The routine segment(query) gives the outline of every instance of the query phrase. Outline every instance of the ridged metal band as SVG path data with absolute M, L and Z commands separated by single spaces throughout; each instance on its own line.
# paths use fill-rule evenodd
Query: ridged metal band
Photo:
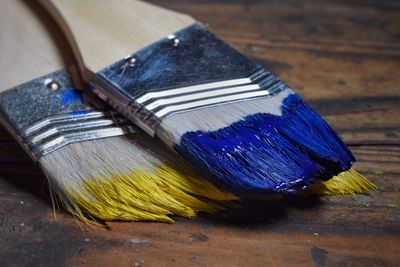
M 33 155 L 37 159 L 58 149 L 68 144 L 92 140 L 123 135 L 136 132 L 137 128 L 128 123 L 127 120 L 117 113 L 111 112 L 88 111 L 82 114 L 63 114 L 47 118 L 37 122 L 22 130 L 20 137 L 22 142 Z
M 286 84 L 256 63 L 242 55 L 212 34 L 200 25 L 195 24 L 149 46 L 102 70 L 94 76 L 92 82 L 93 92 L 109 103 L 121 113 L 148 133 L 154 136 L 157 128 L 164 118 L 176 113 L 252 99 L 256 98 L 272 96 L 288 88 Z
M 248 78 L 244 78 L 198 85 L 166 90 L 161 92 L 147 93 L 136 99 L 138 103 L 143 105 L 143 109 L 153 113 L 160 120 L 172 114 L 189 110 L 239 101 L 249 100 L 253 98 L 269 96 L 273 95 L 287 88 L 287 85 L 270 73 L 262 69 L 255 73 Z
M 42 157 L 68 144 L 128 134 L 139 130 L 119 114 L 108 110 L 104 111 L 94 110 L 87 100 L 84 100 L 80 93 L 73 89 L 67 72 L 63 70 L 58 72 L 48 75 L 6 91 L 0 94 L 0 121 L 17 140 L 28 153 L 34 161 L 38 161 Z M 47 85 L 50 80 L 55 83 L 56 87 Z

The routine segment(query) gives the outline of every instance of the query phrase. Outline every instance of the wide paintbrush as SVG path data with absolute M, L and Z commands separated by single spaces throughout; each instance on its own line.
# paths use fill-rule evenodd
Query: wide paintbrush
M 115 1 L 41 0 L 41 2 L 63 29 L 78 61 L 83 78 L 91 84 L 93 92 L 108 102 L 124 115 L 152 136 L 156 136 L 178 153 L 215 183 L 239 194 L 266 192 L 297 193 L 319 180 L 328 180 L 337 175 L 346 180 L 364 180 L 351 166 L 356 159 L 331 127 L 294 92 L 289 86 L 267 70 L 238 52 L 211 33 L 202 25 L 189 16 L 139 1 L 123 0 Z M 362 189 L 355 187 L 353 191 L 362 192 L 375 187 L 368 182 L 366 187 Z
M 64 37 L 53 27 L 47 27 L 53 23 L 47 19 L 44 11 L 32 3 L 12 0 L 0 1 L 0 14 L 3 22 L 0 26 L 2 58 L 0 62 L 1 77 L 0 82 L 0 121 L 16 139 L 31 157 L 43 170 L 53 190 L 72 213 L 83 219 L 124 220 L 134 221 L 147 220 L 169 222 L 174 221 L 168 216 L 173 214 L 189 217 L 194 216 L 197 211 L 213 212 L 221 209 L 224 202 L 237 199 L 233 195 L 220 190 L 205 180 L 197 176 L 174 155 L 121 116 L 96 102 L 74 89 L 70 75 L 65 68 L 74 64 L 69 48 L 65 46 Z

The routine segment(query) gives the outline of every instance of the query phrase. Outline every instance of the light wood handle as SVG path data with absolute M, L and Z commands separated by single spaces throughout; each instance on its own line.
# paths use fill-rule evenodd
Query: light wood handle
M 57 71 L 66 66 L 73 63 L 70 50 L 58 28 L 52 25 L 52 20 L 46 18 L 46 13 L 43 9 L 31 2 L 18 0 L 0 0 L 0 52 L 1 56 L 0 65 L 0 71 L 1 75 L 0 84 L 0 92 L 47 74 Z
M 136 0 L 40 0 L 43 6 L 47 9 L 63 30 L 68 39 L 80 66 L 81 73 L 85 80 L 89 81 L 93 74 L 104 68 L 129 55 L 172 33 L 182 29 L 194 23 L 194 19 L 187 15 L 182 14 Z

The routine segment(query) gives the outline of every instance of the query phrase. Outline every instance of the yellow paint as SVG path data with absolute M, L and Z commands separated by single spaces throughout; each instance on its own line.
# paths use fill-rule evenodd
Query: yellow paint
M 373 190 L 377 189 L 377 186 L 364 177 L 355 170 L 351 168 L 350 170 L 343 172 L 338 175 L 327 181 L 320 181 L 310 186 L 306 193 L 306 194 L 321 195 L 353 195 L 361 193 L 367 193 Z
M 377 186 L 364 177 L 355 170 L 351 168 L 350 170 L 343 172 L 327 181 L 318 180 L 315 184 L 311 185 L 308 189 L 299 194 L 302 196 L 308 196 L 315 195 L 319 196 L 346 195 L 353 195 L 357 194 L 368 193 L 378 188 Z M 267 201 L 277 201 L 282 200 L 283 196 L 279 194 L 273 194 L 269 195 L 264 195 L 246 196 L 246 198 L 251 199 Z
M 174 222 L 168 215 L 177 215 L 185 217 L 193 217 L 198 211 L 207 212 L 214 212 L 222 209 L 226 206 L 230 206 L 229 201 L 239 199 L 231 194 L 220 190 L 204 179 L 198 177 L 189 169 L 183 165 L 173 168 L 166 163 L 153 169 L 153 172 L 138 170 L 133 171 L 131 175 L 116 174 L 111 177 L 98 177 L 90 179 L 82 184 L 82 190 L 67 192 L 65 204 L 70 212 L 85 221 L 98 219 L 107 220 L 113 220 L 136 221 L 142 220 L 168 222 Z
M 215 212 L 229 206 L 234 206 L 233 201 L 239 198 L 227 192 L 222 191 L 204 179 L 198 177 L 189 169 L 183 165 L 174 168 L 166 164 L 153 168 L 153 172 L 137 170 L 130 175 L 115 174 L 111 177 L 98 177 L 90 179 L 84 183 L 81 190 L 66 192 L 65 204 L 70 212 L 82 220 L 88 222 L 99 220 L 148 221 L 155 221 L 172 223 L 171 215 L 177 215 L 189 218 L 195 216 L 196 212 Z M 333 195 L 366 193 L 378 187 L 354 170 L 350 169 L 327 181 L 320 181 L 310 187 L 303 195 Z M 280 195 L 252 197 L 261 200 L 280 200 Z

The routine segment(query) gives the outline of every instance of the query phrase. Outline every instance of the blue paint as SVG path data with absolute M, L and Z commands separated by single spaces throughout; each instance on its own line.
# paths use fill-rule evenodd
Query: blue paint
M 349 168 L 354 158 L 351 153 L 336 134 L 319 115 L 300 99 L 298 95 L 292 94 L 285 99 L 282 106 L 282 116 L 261 113 L 248 116 L 244 119 L 219 130 L 205 133 L 200 131 L 186 133 L 182 136 L 180 144 L 174 147 L 178 152 L 188 158 L 194 168 L 203 171 L 207 170 L 208 174 L 218 178 L 219 183 L 238 193 L 247 193 L 251 191 L 269 191 L 285 193 L 294 193 L 305 188 L 317 178 L 329 179 L 334 175 Z
M 62 89 L 60 92 L 60 97 L 61 105 L 64 106 L 68 106 L 74 104 L 82 104 L 84 100 L 83 99 L 81 95 L 77 90 L 71 89 Z
M 51 95 L 51 102 L 53 103 L 58 102 L 59 97 L 56 95 Z
M 87 114 L 91 112 L 92 112 L 94 111 L 90 109 L 88 110 L 81 110 L 70 112 L 71 115 L 83 115 Z
M 307 104 L 297 94 L 292 94 L 284 100 L 282 107 L 283 116 L 279 117 L 279 121 L 275 127 L 280 130 L 282 134 L 304 150 L 312 158 L 321 165 L 325 167 L 325 177 L 321 177 L 328 179 L 337 174 L 351 168 L 352 164 L 355 160 L 354 156 L 332 128 Z
M 268 191 L 288 193 L 293 193 L 314 182 L 314 177 L 318 176 L 323 172 L 323 168 L 311 159 L 291 142 L 285 138 L 274 128 L 267 125 L 260 130 L 255 127 L 249 120 L 245 119 L 217 131 L 205 133 L 199 131 L 186 133 L 182 138 L 180 144 L 176 148 L 180 153 L 187 157 L 195 168 L 205 169 L 217 177 L 222 184 L 239 193 L 247 193 L 251 191 Z

